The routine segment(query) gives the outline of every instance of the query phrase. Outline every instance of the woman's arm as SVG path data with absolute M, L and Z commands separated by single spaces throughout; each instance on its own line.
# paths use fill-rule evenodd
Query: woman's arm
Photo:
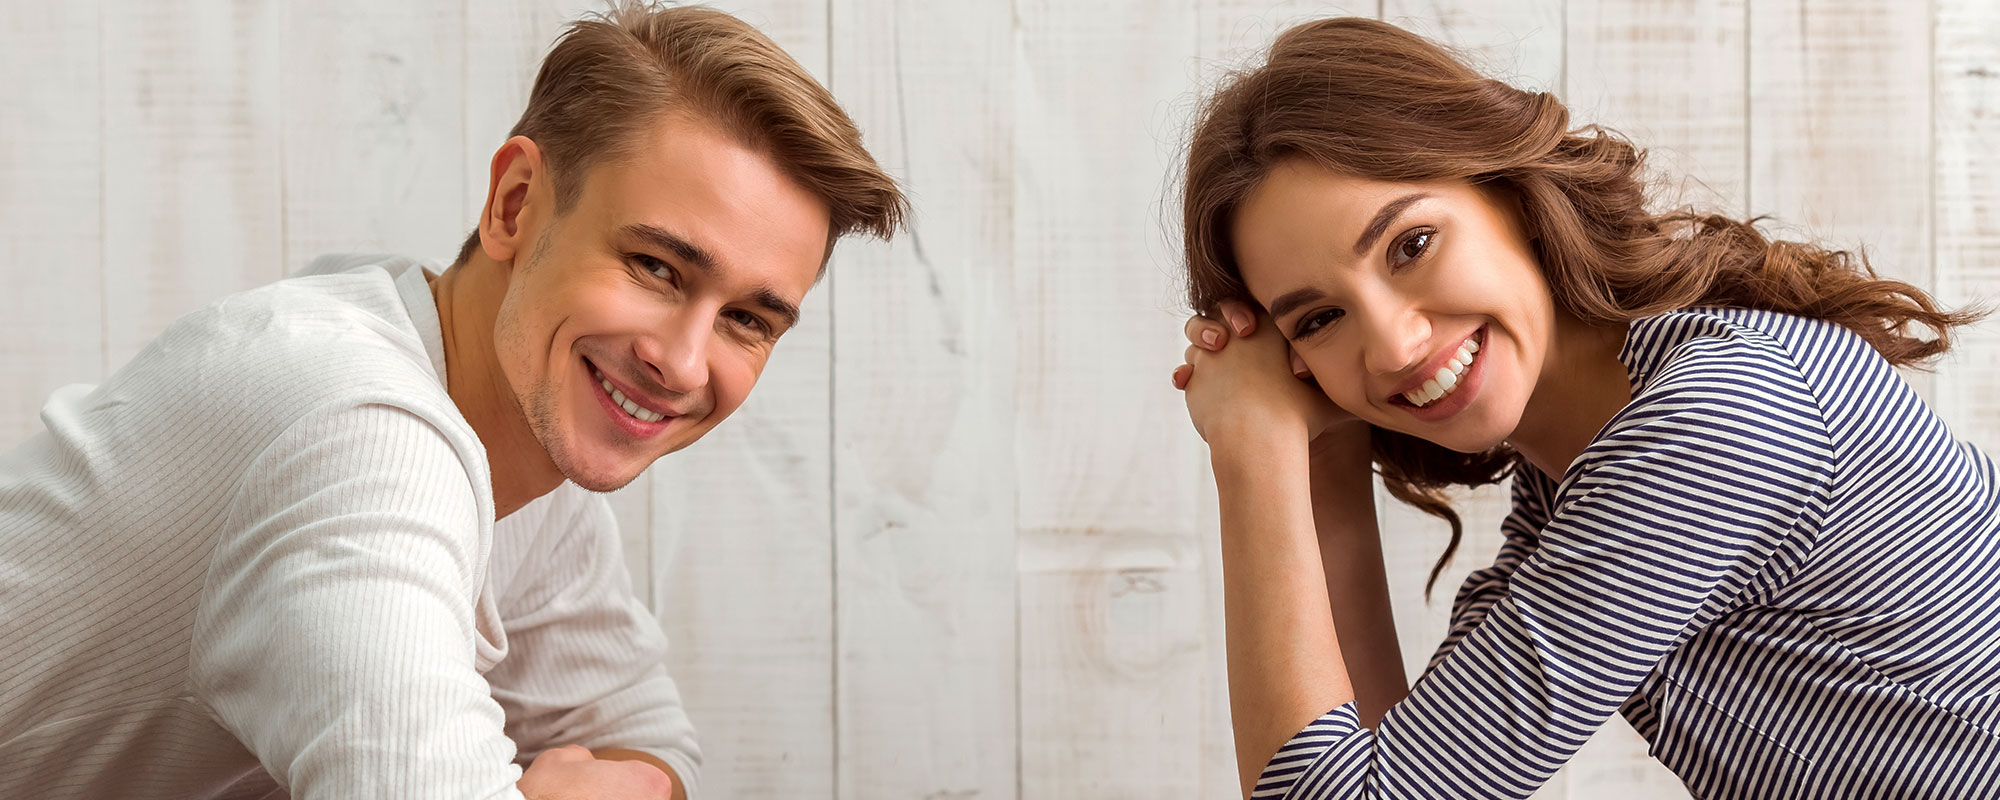
M 1333 619 L 1363 725 L 1373 729 L 1390 707 L 1407 695 L 1408 688 L 1388 590 L 1381 538 L 1375 510 L 1370 451 L 1371 429 L 1364 423 L 1340 425 L 1316 438 L 1311 447 L 1312 510 Z
M 1312 509 L 1309 450 L 1303 430 L 1262 430 L 1250 424 L 1242 435 L 1213 438 L 1211 453 L 1220 504 L 1228 682 L 1239 774 L 1245 797 L 1249 796 L 1266 764 L 1287 741 L 1318 716 L 1355 698 L 1336 633 Z

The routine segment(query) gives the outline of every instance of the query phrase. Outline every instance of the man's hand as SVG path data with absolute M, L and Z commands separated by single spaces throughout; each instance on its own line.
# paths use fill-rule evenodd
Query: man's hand
M 661 769 L 643 761 L 629 760 L 599 760 L 585 747 L 570 745 L 545 751 L 532 762 L 516 786 L 530 800 L 668 800 L 676 794 L 673 780 Z

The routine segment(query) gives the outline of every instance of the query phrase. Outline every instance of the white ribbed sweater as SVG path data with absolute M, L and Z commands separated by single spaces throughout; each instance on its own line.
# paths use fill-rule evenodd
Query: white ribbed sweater
M 41 412 L 47 429 L 0 459 L 0 798 L 298 797 L 303 798 L 518 798 L 519 763 L 562 743 L 645 750 L 673 765 L 693 796 L 700 753 L 663 659 L 666 642 L 653 616 L 632 597 L 613 518 L 604 499 L 568 484 L 495 524 L 486 452 L 445 391 L 441 330 L 421 266 L 404 258 L 322 258 L 303 276 L 225 298 L 177 322 L 102 386 L 60 389 Z

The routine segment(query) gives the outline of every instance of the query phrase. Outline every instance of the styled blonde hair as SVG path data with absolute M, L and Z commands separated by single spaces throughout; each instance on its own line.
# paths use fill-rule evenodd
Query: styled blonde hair
M 770 157 L 779 169 L 824 202 L 830 210 L 829 255 L 834 240 L 859 232 L 887 240 L 901 226 L 909 207 L 900 189 L 862 146 L 859 129 L 818 81 L 758 29 L 724 12 L 700 6 L 665 7 L 643 2 L 624 2 L 610 10 L 575 21 L 558 38 L 539 69 L 526 109 L 508 136 L 525 136 L 539 145 L 554 185 L 557 214 L 567 213 L 580 197 L 590 168 L 632 157 L 645 130 L 670 113 L 686 112 L 719 126 L 746 146 Z M 476 229 L 462 247 L 455 263 L 464 264 L 480 243 Z

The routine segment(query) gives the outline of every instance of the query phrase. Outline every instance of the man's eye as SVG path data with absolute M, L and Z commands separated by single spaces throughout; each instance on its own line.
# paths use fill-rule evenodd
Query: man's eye
M 731 321 L 740 326 L 761 335 L 768 334 L 768 327 L 761 318 L 749 312 L 740 310 L 729 310 L 725 314 Z
M 653 275 L 676 285 L 679 285 L 679 276 L 677 271 L 669 264 L 655 257 L 643 254 L 634 254 L 629 257 L 632 262 Z

